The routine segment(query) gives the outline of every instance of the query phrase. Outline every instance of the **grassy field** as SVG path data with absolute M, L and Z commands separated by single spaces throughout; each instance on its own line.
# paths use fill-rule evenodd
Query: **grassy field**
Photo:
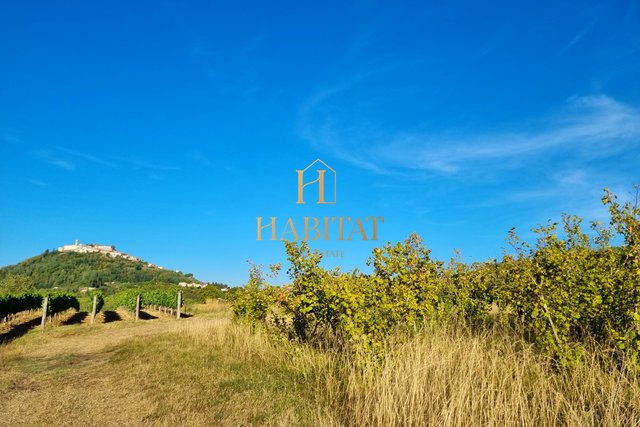
M 244 328 L 231 325 L 224 307 L 208 307 L 206 314 L 178 321 L 167 317 L 138 322 L 122 321 L 90 326 L 85 324 L 55 327 L 43 332 L 35 330 L 0 348 L 0 425 L 13 426 L 73 426 L 202 425 L 310 425 L 315 409 L 312 398 L 300 386 L 301 376 L 284 365 L 284 358 L 277 361 L 262 336 L 249 334 Z
M 426 327 L 379 366 L 357 364 L 346 355 L 335 352 L 320 352 L 303 346 L 275 342 L 262 333 L 231 322 L 227 308 L 216 303 L 191 307 L 194 317 L 178 320 L 161 316 L 136 322 L 127 319 L 90 326 L 86 323 L 48 328 L 45 332 L 36 329 L 0 347 L 0 426 L 150 426 L 337 425 L 530 426 L 581 425 L 640 426 L 640 386 L 635 373 L 600 368 L 595 359 L 564 372 L 557 372 L 524 343 L 506 339 L 499 332 L 474 335 L 463 328 Z

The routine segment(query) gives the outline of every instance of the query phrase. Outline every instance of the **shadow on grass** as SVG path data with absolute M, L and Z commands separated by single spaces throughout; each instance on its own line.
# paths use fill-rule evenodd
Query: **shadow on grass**
M 0 335 L 0 344 L 8 343 L 26 334 L 30 330 L 41 324 L 41 318 L 36 318 L 27 322 L 15 325 L 8 331 Z
M 104 318 L 103 322 L 106 323 L 114 322 L 123 320 L 122 319 L 122 317 L 115 311 L 104 311 L 103 314 L 103 318 Z
M 87 318 L 88 314 L 87 312 L 77 312 L 74 314 L 66 320 L 62 322 L 62 325 L 66 325 L 81 324 Z
M 158 319 L 158 317 L 156 316 L 154 316 L 146 312 L 141 310 L 139 313 L 139 319 L 142 320 L 147 320 Z

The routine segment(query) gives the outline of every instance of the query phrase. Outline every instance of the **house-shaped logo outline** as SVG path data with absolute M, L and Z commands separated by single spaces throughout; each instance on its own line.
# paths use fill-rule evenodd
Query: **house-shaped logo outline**
M 308 183 L 304 183 L 304 173 L 318 163 L 320 163 L 330 171 L 333 179 L 333 194 L 332 201 L 328 201 L 323 197 L 319 197 L 317 204 L 336 204 L 337 186 L 337 174 L 335 170 L 319 158 L 318 158 L 305 168 L 301 170 L 296 170 L 298 177 L 298 197 L 297 204 L 305 204 L 303 196 L 304 191 L 304 187 L 315 182 L 318 182 L 323 177 L 320 173 L 317 179 Z M 326 185 L 321 186 L 319 182 L 318 186 L 319 196 L 321 187 L 326 191 L 327 187 Z M 324 169 L 318 169 L 318 171 L 327 171 Z

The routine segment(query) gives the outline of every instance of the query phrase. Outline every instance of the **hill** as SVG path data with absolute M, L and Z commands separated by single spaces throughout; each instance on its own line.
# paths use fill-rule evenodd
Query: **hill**
M 67 290 L 77 290 L 82 287 L 100 287 L 113 283 L 127 283 L 134 284 L 151 282 L 177 284 L 181 282 L 197 282 L 192 274 L 173 271 L 161 268 L 130 256 L 111 256 L 101 252 L 84 253 L 57 251 L 48 251 L 14 265 L 5 267 L 0 269 L 0 283 L 8 276 L 28 281 L 37 288 L 42 289 L 57 287 Z

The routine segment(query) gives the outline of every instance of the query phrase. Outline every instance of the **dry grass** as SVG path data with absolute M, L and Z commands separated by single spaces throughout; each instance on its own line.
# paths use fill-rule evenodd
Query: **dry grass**
M 128 321 L 94 325 L 76 325 L 51 328 L 44 332 L 35 330 L 0 348 L 0 425 L 15 426 L 162 426 L 312 425 L 314 407 L 311 398 L 303 390 L 296 372 L 286 366 L 286 355 L 260 334 L 250 334 L 246 328 L 232 324 L 224 312 L 213 312 L 208 317 L 176 320 L 170 318 L 136 322 Z
M 209 299 L 204 303 L 200 303 L 190 304 L 186 306 L 185 311 L 189 313 L 202 316 L 223 315 L 229 315 L 230 311 L 228 306 L 224 303 L 217 299 Z
M 426 328 L 387 358 L 381 367 L 371 364 L 355 363 L 347 357 L 337 354 L 302 367 L 307 372 L 315 370 L 315 387 L 325 395 L 332 409 L 322 421 L 324 425 L 382 426 L 577 426 L 640 426 L 640 382 L 635 370 L 604 369 L 594 357 L 568 369 L 556 369 L 524 343 L 492 331 L 476 336 L 463 328 L 448 328 L 433 326 Z
M 557 371 L 523 342 L 509 340 L 496 331 L 475 336 L 463 328 L 428 327 L 390 355 L 382 366 L 354 362 L 349 356 L 335 352 L 320 352 L 305 346 L 275 342 L 260 331 L 252 334 L 247 327 L 230 322 L 226 306 L 213 304 L 194 307 L 195 317 L 178 321 L 167 317 L 140 322 L 125 321 L 94 325 L 72 325 L 31 332 L 0 349 L 0 425 L 15 426 L 176 426 L 304 425 L 439 426 L 633 426 L 640 425 L 640 386 L 636 375 L 613 369 L 605 370 L 593 359 L 566 371 Z

